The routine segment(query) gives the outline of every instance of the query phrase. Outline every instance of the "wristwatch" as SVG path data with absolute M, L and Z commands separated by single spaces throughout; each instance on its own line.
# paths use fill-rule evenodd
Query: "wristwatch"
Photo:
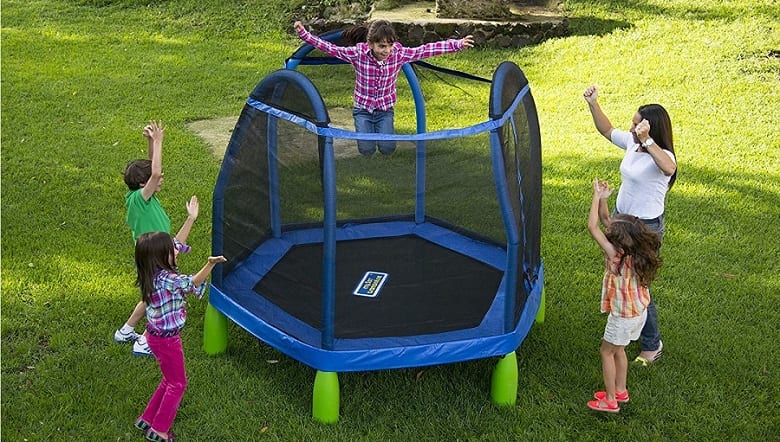
M 648 139 L 641 143 L 642 147 L 646 148 L 650 146 L 655 143 L 653 139 L 651 138 L 646 138 Z

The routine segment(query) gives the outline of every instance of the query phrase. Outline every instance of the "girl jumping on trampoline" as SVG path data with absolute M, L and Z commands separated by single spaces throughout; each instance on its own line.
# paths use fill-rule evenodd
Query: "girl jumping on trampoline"
M 375 20 L 368 25 L 364 42 L 358 42 L 353 46 L 342 47 L 321 39 L 307 31 L 300 21 L 294 22 L 294 28 L 301 39 L 319 50 L 353 65 L 356 78 L 354 92 L 353 116 L 356 132 L 394 134 L 394 116 L 393 107 L 397 99 L 396 88 L 398 74 L 404 64 L 433 56 L 457 52 L 465 48 L 473 47 L 473 37 L 469 35 L 461 39 L 450 39 L 429 43 L 413 48 L 407 48 L 400 43 L 391 23 L 385 20 Z M 396 142 L 390 141 L 358 140 L 358 151 L 365 156 L 372 156 L 378 150 L 385 155 L 391 154 L 396 149 Z M 350 35 L 362 35 L 355 30 L 363 30 L 359 27 L 351 30 Z
M 629 402 L 627 380 L 628 362 L 624 347 L 638 338 L 647 318 L 647 307 L 650 302 L 649 286 L 662 262 L 657 252 L 660 240 L 638 217 L 625 214 L 610 216 L 606 200 L 612 191 L 606 182 L 594 178 L 592 202 L 588 220 L 588 231 L 604 252 L 607 267 L 604 273 L 601 300 L 601 313 L 609 313 L 600 350 L 605 391 L 597 391 L 594 395 L 595 400 L 586 403 L 592 410 L 616 413 L 620 411 L 619 403 Z M 599 223 L 604 224 L 605 230 L 601 230 Z
M 136 243 L 135 256 L 137 271 L 136 283 L 140 288 L 143 301 L 146 305 L 148 344 L 159 364 L 162 375 L 162 379 L 143 413 L 134 423 L 135 427 L 145 432 L 146 439 L 152 441 L 168 441 L 174 438 L 170 428 L 176 415 L 187 385 L 183 351 L 180 333 L 186 320 L 185 295 L 192 294 L 201 299 L 205 289 L 205 282 L 215 264 L 227 261 L 223 256 L 209 257 L 206 264 L 194 275 L 180 275 L 177 268 L 177 259 L 179 252 L 189 248 L 165 232 L 150 232 L 140 235 Z

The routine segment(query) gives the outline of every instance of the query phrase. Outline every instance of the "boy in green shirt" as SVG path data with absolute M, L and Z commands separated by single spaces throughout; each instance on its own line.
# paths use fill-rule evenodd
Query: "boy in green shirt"
M 160 231 L 170 233 L 170 219 L 155 195 L 160 189 L 163 181 L 162 164 L 162 143 L 164 135 L 164 128 L 160 122 L 152 121 L 143 130 L 143 134 L 148 140 L 148 159 L 139 159 L 130 162 L 125 169 L 124 178 L 129 190 L 125 197 L 127 211 L 126 222 L 131 229 L 134 241 L 141 235 L 148 232 Z M 145 316 L 146 305 L 143 301 L 139 301 L 126 323 L 114 333 L 115 342 L 134 342 L 132 354 L 142 356 L 152 354 L 146 342 L 145 334 L 136 334 L 135 329 L 140 319 Z M 175 237 L 184 245 L 198 214 L 199 206 L 197 196 L 192 196 L 186 206 L 188 217 Z

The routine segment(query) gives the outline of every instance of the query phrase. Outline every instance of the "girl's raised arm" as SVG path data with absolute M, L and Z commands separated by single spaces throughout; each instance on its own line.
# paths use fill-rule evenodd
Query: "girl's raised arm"
M 607 257 L 612 260 L 616 253 L 615 247 L 609 241 L 604 233 L 601 229 L 599 224 L 600 218 L 600 209 L 602 205 L 602 198 L 606 198 L 611 192 L 606 183 L 598 180 L 598 178 L 594 178 L 592 201 L 588 219 L 588 229 L 591 235 L 602 249 Z

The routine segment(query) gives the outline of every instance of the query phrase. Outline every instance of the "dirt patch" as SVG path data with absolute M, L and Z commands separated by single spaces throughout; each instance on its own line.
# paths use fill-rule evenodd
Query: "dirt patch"
M 212 153 L 218 160 L 222 160 L 236 123 L 239 118 L 236 116 L 205 120 L 197 120 L 187 125 L 188 129 L 193 132 L 206 142 L 211 147 Z
M 187 125 L 188 129 L 205 141 L 209 146 L 215 158 L 221 162 L 238 120 L 238 115 L 213 119 L 195 121 Z M 288 138 L 283 145 L 289 147 L 280 150 L 280 162 L 284 164 L 295 163 L 316 159 L 317 153 L 314 136 L 293 138 L 287 131 L 282 129 L 279 136 Z M 351 109 L 345 108 L 330 108 L 329 113 L 332 127 L 350 130 L 354 130 Z M 345 158 L 359 155 L 355 140 L 334 139 L 334 150 L 336 158 Z

